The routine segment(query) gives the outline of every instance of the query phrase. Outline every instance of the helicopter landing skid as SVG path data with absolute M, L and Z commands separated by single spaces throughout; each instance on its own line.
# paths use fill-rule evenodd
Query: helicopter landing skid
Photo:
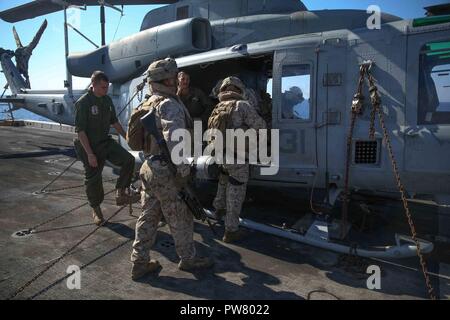
M 395 245 L 365 247 L 363 248 L 352 245 L 348 245 L 331 240 L 329 236 L 329 228 L 327 222 L 316 219 L 310 226 L 305 234 L 301 234 L 298 230 L 285 228 L 276 227 L 260 223 L 247 219 L 240 219 L 240 225 L 244 227 L 295 241 L 313 246 L 343 254 L 350 254 L 367 258 L 396 259 L 412 257 L 417 255 L 417 248 L 411 237 L 405 235 L 395 234 Z M 433 243 L 425 240 L 419 239 L 421 253 L 426 254 L 431 252 L 434 247 Z M 205 209 L 206 214 L 212 219 L 216 219 L 214 213 L 209 210 Z

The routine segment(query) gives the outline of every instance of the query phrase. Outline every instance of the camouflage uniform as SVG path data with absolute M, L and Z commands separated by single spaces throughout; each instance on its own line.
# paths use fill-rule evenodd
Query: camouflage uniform
M 245 95 L 250 105 L 253 106 L 258 113 L 265 121 L 268 127 L 271 127 L 272 115 L 272 100 L 269 94 L 261 90 L 259 96 L 252 88 L 246 88 Z
M 267 92 L 260 90 L 259 96 L 254 89 L 250 88 L 245 88 L 243 97 L 257 112 L 264 120 L 266 123 L 268 128 L 271 128 L 272 116 L 272 100 L 271 96 Z M 222 84 L 223 80 L 219 80 L 213 88 L 211 92 L 210 97 L 212 99 L 218 100 L 219 91 Z
M 175 180 L 164 161 L 160 160 L 147 160 L 141 167 L 140 173 L 143 189 L 141 202 L 143 211 L 137 222 L 136 229 L 136 238 L 133 245 L 133 251 L 131 259 L 134 262 L 144 262 L 149 261 L 149 252 L 155 241 L 158 224 L 163 214 L 168 224 L 175 243 L 177 253 L 181 259 L 192 259 L 195 255 L 195 249 L 193 241 L 193 217 L 182 200 L 178 199 L 178 190 L 175 184 Z M 165 96 L 166 98 L 156 107 L 158 116 L 157 123 L 160 122 L 163 135 L 170 151 L 174 145 L 169 139 L 171 133 L 178 128 L 187 128 L 186 120 L 190 119 L 187 111 L 175 96 L 171 96 L 166 93 L 154 90 L 152 96 Z M 185 168 L 185 165 L 181 165 L 177 171 L 186 171 L 189 175 L 189 168 Z M 151 154 L 159 154 L 158 147 L 154 145 Z
M 222 166 L 224 173 L 220 175 L 217 194 L 213 202 L 213 206 L 218 210 L 226 210 L 225 223 L 225 229 L 229 232 L 236 232 L 239 227 L 239 217 L 245 197 L 247 184 L 249 177 L 249 164 L 224 164 Z M 241 129 L 246 130 L 252 128 L 257 130 L 266 128 L 266 124 L 263 119 L 259 116 L 254 107 L 247 102 L 242 95 L 232 91 L 224 91 L 228 85 L 233 85 L 245 92 L 245 87 L 239 79 L 234 77 L 228 77 L 223 82 L 218 96 L 220 102 L 217 107 L 222 104 L 229 104 L 234 105 L 231 110 L 230 121 L 227 125 L 227 128 L 234 129 Z
M 179 266 L 184 262 L 197 260 L 193 237 L 193 215 L 188 210 L 187 206 L 178 196 L 177 180 L 169 170 L 166 161 L 160 157 L 160 147 L 155 143 L 151 143 L 151 148 L 140 171 L 140 176 L 143 188 L 141 202 L 143 211 L 137 221 L 135 239 L 131 259 L 134 265 L 145 264 L 150 261 L 150 250 L 155 242 L 158 224 L 163 215 L 168 225 L 175 243 L 176 251 L 181 260 Z M 184 129 L 192 127 L 192 121 L 186 108 L 171 89 L 159 83 L 151 83 L 152 99 L 165 98 L 155 105 L 157 129 L 160 129 L 170 152 L 177 143 L 169 139 L 175 129 Z M 186 177 L 191 173 L 188 165 L 181 164 L 177 166 L 177 176 Z

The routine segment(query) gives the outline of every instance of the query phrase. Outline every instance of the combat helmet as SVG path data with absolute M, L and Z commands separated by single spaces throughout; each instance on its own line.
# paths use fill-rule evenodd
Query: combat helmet
M 167 79 L 172 78 L 177 76 L 178 72 L 178 68 L 175 60 L 171 58 L 165 58 L 167 59 L 158 60 L 150 64 L 147 70 L 147 76 L 149 82 L 158 82 Z
M 225 90 L 227 86 L 233 85 L 234 86 L 241 90 L 241 93 L 244 94 L 245 90 L 245 85 L 239 78 L 232 76 L 224 79 L 220 87 L 220 92 L 224 91 Z

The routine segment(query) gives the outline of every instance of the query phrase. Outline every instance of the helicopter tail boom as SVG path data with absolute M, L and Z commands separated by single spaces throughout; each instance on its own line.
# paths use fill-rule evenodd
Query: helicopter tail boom
M 10 89 L 13 94 L 19 93 L 22 89 L 27 87 L 26 83 L 18 69 L 15 65 L 12 60 L 14 53 L 11 51 L 5 51 L 0 54 L 1 68 L 2 66 L 3 73 L 6 79 Z

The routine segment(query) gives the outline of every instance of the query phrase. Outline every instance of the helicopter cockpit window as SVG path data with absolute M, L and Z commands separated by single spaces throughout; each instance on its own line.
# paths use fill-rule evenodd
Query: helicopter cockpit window
M 311 119 L 310 104 L 310 92 L 311 72 L 311 68 L 309 64 L 302 64 L 300 65 L 287 65 L 283 66 L 281 84 L 282 91 L 281 114 L 282 119 L 293 119 L 305 121 Z
M 450 124 L 450 40 L 443 42 L 437 42 L 429 43 L 422 47 L 420 54 L 419 71 L 418 115 L 418 124 Z

